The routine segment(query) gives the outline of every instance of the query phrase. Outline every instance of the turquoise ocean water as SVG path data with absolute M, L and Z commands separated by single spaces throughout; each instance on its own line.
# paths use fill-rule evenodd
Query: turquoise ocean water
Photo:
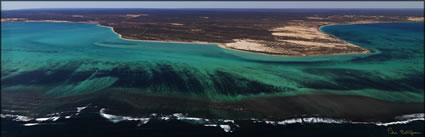
M 353 123 L 348 120 L 341 123 L 338 119 L 306 118 L 302 120 L 298 118 L 279 121 L 270 121 L 258 119 L 236 119 L 247 116 L 237 113 L 231 113 L 214 109 L 200 110 L 195 101 L 181 100 L 167 102 L 171 98 L 188 97 L 209 102 L 242 102 L 246 99 L 253 99 L 270 96 L 287 96 L 311 94 L 359 95 L 392 102 L 424 102 L 424 23 L 399 23 L 377 24 L 335 25 L 322 27 L 321 31 L 373 51 L 371 54 L 300 57 L 278 57 L 223 49 L 213 45 L 131 41 L 121 39 L 108 28 L 93 24 L 77 23 L 47 23 L 1 22 L 1 50 L 2 136 L 166 136 L 262 136 L 267 135 L 284 136 L 390 136 L 387 130 L 410 130 L 423 133 L 423 114 L 405 115 L 398 119 L 405 122 L 381 123 Z M 150 116 L 133 114 L 132 105 L 141 104 L 140 111 L 146 111 Z M 167 110 L 167 104 L 184 104 L 177 112 Z M 210 113 L 222 118 L 235 118 L 234 120 L 208 119 Z M 97 96 L 106 91 L 119 92 L 114 96 Z M 152 101 L 149 96 L 140 99 L 134 94 L 149 95 L 157 95 Z M 117 113 L 125 116 L 108 114 L 112 112 L 127 111 L 132 113 Z M 202 118 L 193 117 L 194 113 L 201 113 Z M 130 96 L 117 96 L 121 93 L 131 93 Z M 170 98 L 162 99 L 157 96 L 165 96 Z M 265 102 L 264 109 L 269 110 Z M 359 100 L 360 105 L 365 100 Z
M 45 95 L 51 97 L 57 97 L 87 94 L 109 89 L 125 92 L 133 92 L 146 94 L 177 95 L 199 97 L 217 101 L 234 101 L 261 96 L 280 96 L 321 93 L 359 95 L 385 100 L 403 102 L 423 102 L 424 88 L 424 40 L 423 23 L 404 23 L 341 25 L 323 26 L 321 30 L 349 42 L 374 51 L 372 54 L 328 56 L 294 57 L 281 57 L 234 51 L 220 48 L 215 45 L 130 41 L 121 39 L 107 27 L 83 23 L 50 23 L 6 22 L 2 24 L 1 59 L 2 91 L 22 89 L 41 88 L 45 89 Z

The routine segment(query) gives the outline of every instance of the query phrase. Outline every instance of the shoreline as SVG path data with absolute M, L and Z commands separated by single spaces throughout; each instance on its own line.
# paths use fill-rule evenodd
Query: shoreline
M 220 48 L 226 49 L 229 50 L 241 52 L 248 53 L 259 54 L 268 56 L 272 56 L 289 57 L 303 57 L 301 56 L 291 56 L 279 55 L 271 53 L 262 52 L 258 52 L 246 50 L 242 50 L 225 47 L 223 43 L 219 43 L 201 42 L 191 42 L 173 41 L 169 41 L 151 40 L 143 40 L 133 39 L 125 38 L 120 34 L 115 31 L 113 27 L 103 25 L 94 23 L 93 24 L 99 25 L 97 26 L 103 27 L 110 28 L 114 34 L 115 33 L 121 39 L 130 41 L 147 42 L 156 42 L 173 43 L 190 44 L 199 44 L 214 45 Z
M 40 21 L 36 20 L 27 20 L 25 21 L 1 21 L 4 22 L 26 22 L 51 23 L 80 23 L 91 24 L 96 25 L 100 27 L 105 27 L 111 29 L 111 31 L 117 35 L 118 35 L 119 38 L 124 40 L 142 42 L 157 42 L 172 43 L 191 44 L 205 44 L 217 46 L 217 47 L 229 50 L 247 53 L 264 55 L 268 56 L 287 57 L 305 57 L 303 56 L 290 56 L 280 55 L 264 52 L 258 52 L 246 50 L 242 50 L 230 48 L 225 47 L 223 44 L 219 43 L 198 42 L 191 42 L 171 41 L 166 41 L 146 40 L 130 39 L 122 37 L 122 35 L 116 32 L 113 27 L 109 26 L 102 25 L 98 23 L 92 22 L 77 22 L 65 21 L 45 20 Z M 332 55 L 318 55 L 321 56 L 334 56 Z M 343 55 L 349 55 L 347 54 L 340 54 Z
M 123 37 L 123 35 L 116 32 L 113 27 L 109 26 L 103 25 L 97 22 L 76 22 L 60 20 L 33 20 L 17 21 L 13 20 L 9 21 L 1 21 L 3 22 L 38 22 L 59 23 L 81 23 L 94 24 L 101 27 L 106 27 L 111 29 L 113 33 L 115 33 L 120 39 L 132 41 L 147 42 L 159 42 L 172 43 L 193 44 L 203 44 L 214 45 L 224 49 L 248 53 L 259 54 L 269 56 L 290 57 L 295 57 L 328 56 L 349 55 L 354 55 L 371 54 L 375 53 L 375 51 L 353 44 L 347 41 L 341 39 L 331 34 L 326 33 L 320 30 L 323 27 L 335 25 L 345 25 L 366 24 L 381 24 L 378 22 L 364 23 L 342 24 L 328 24 L 318 25 L 316 28 L 319 32 L 346 43 L 350 45 L 367 51 L 367 53 L 360 53 L 356 52 L 348 53 L 324 54 L 314 55 L 282 55 L 282 53 L 272 53 L 264 51 L 256 51 L 247 49 L 247 50 L 228 47 L 227 48 L 226 43 L 216 43 L 197 41 L 186 42 L 180 41 L 155 40 L 143 40 L 127 38 Z M 413 22 L 387 22 L 390 23 L 415 23 Z
M 147 42 L 157 42 L 174 43 L 193 44 L 202 44 L 215 45 L 219 47 L 224 49 L 236 51 L 241 52 L 259 54 L 269 56 L 289 57 L 301 57 L 328 56 L 348 55 L 354 55 L 367 54 L 371 54 L 375 52 L 373 51 L 353 44 L 334 36 L 323 32 L 319 29 L 323 26 L 338 25 L 338 24 L 322 25 L 320 25 L 317 29 L 322 33 L 328 35 L 337 39 L 355 46 L 366 50 L 370 52 L 366 53 L 350 53 L 322 55 L 300 56 L 302 55 L 297 56 L 279 55 L 279 53 L 274 53 L 262 52 L 258 51 L 244 50 L 226 47 L 224 43 L 220 43 L 200 42 L 193 41 L 193 42 L 172 41 L 150 40 L 142 40 L 125 38 L 120 34 L 115 31 L 113 27 L 109 26 L 102 25 L 98 23 L 90 23 L 91 24 L 95 24 L 101 27 L 106 27 L 111 29 L 113 33 L 117 34 L 120 39 L 132 41 Z M 352 24 L 340 24 L 341 25 L 354 25 Z M 79 22 L 82 23 L 88 23 L 90 22 Z
M 376 53 L 376 51 L 369 49 L 353 44 L 338 37 L 332 34 L 327 33 L 323 31 L 322 30 L 323 27 L 326 27 L 338 25 L 360 25 L 358 24 L 328 24 L 324 25 L 319 25 L 319 27 L 317 28 L 319 32 L 320 32 L 334 38 L 350 44 L 351 46 L 355 46 L 366 50 L 369 52 L 367 53 L 358 53 L 361 54 L 372 54 Z M 366 24 L 381 24 L 379 23 L 363 23 Z M 349 54 L 342 54 L 345 55 L 351 55 Z

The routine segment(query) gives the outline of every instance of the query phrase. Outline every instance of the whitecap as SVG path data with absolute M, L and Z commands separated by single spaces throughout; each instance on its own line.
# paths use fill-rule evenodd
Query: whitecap
M 50 117 L 38 118 L 34 119 L 39 122 L 48 121 L 55 121 L 59 119 L 61 117 L 59 116 L 52 116 L 54 117 Z
M 12 120 L 17 121 L 29 121 L 33 120 L 33 118 L 25 116 L 19 115 L 4 114 L 0 114 L 1 118 L 15 118 Z
M 151 118 L 159 120 L 177 120 L 191 123 L 192 124 L 199 124 L 208 127 L 219 127 L 226 132 L 232 132 L 234 131 L 233 127 L 237 128 L 241 127 L 235 123 L 235 120 L 225 119 L 226 120 L 220 119 L 215 120 L 213 119 L 211 120 L 207 119 L 194 117 L 190 117 L 185 114 L 181 113 L 176 113 L 169 115 L 160 115 L 156 113 L 151 114 L 149 118 L 138 118 L 126 116 L 118 116 L 104 113 L 105 109 L 103 107 L 100 111 L 100 115 L 105 118 L 114 123 L 116 123 L 125 120 L 142 121 L 138 125 L 146 124 Z M 255 123 L 263 123 L 272 125 L 276 126 L 279 125 L 302 124 L 306 123 L 309 124 L 321 123 L 330 124 L 373 124 L 379 126 L 386 126 L 398 124 L 406 124 L 411 122 L 420 120 L 424 121 L 424 113 L 419 113 L 417 114 L 412 114 L 404 115 L 396 117 L 396 119 L 405 119 L 401 121 L 390 122 L 386 123 L 380 122 L 354 122 L 349 120 L 328 118 L 320 117 L 311 117 L 295 118 L 278 121 L 266 120 L 265 119 L 261 120 L 253 118 L 247 119 Z
M 398 116 L 394 119 L 401 120 L 406 120 L 420 118 L 424 118 L 425 116 L 425 114 L 423 113 L 417 113 L 413 114 L 410 114 Z
M 142 124 L 145 124 L 149 122 L 150 118 L 141 118 L 126 116 L 119 116 L 105 113 L 105 108 L 102 108 L 99 113 L 101 116 L 107 119 L 113 123 L 117 123 L 123 121 L 140 121 L 139 126 Z
M 234 123 L 234 120 L 223 120 L 223 122 L 228 123 L 229 122 L 230 123 Z
M 220 129 L 221 128 L 226 132 L 233 132 L 230 126 L 231 125 L 220 125 Z
M 78 113 L 87 108 L 87 106 L 83 107 L 77 107 L 77 113 Z
M 385 122 L 355 122 L 347 120 L 317 117 L 297 118 L 283 120 L 281 121 L 276 121 L 258 120 L 253 118 L 249 119 L 255 123 L 264 123 L 272 125 L 284 125 L 293 124 L 300 123 L 298 124 L 307 123 L 317 123 L 336 124 L 373 124 L 379 126 L 385 126 L 403 124 L 407 124 L 414 121 L 423 121 L 425 120 L 424 115 L 424 113 L 419 113 L 415 114 L 410 114 L 406 115 L 398 116 L 394 119 L 403 119 L 403 120 L 391 122 L 383 123 Z
M 211 127 L 217 127 L 219 125 L 215 124 L 204 124 L 204 126 Z
M 33 126 L 41 124 L 39 123 L 27 123 L 22 125 L 26 126 Z

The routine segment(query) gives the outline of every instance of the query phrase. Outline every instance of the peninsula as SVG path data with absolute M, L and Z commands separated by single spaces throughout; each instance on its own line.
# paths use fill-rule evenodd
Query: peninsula
M 331 55 L 371 53 L 372 51 L 362 48 L 321 32 L 320 27 L 325 25 L 342 24 L 355 24 L 401 22 L 424 22 L 423 12 L 417 12 L 416 10 L 388 9 L 364 9 L 360 10 L 352 9 L 348 10 L 338 9 L 281 9 L 259 10 L 254 9 L 250 10 L 224 9 L 217 10 L 211 9 L 194 9 L 189 10 L 185 9 L 83 9 L 76 10 L 72 9 L 51 10 L 45 9 L 43 10 L 20 10 L 2 11 L 2 17 L 1 21 L 56 22 L 77 22 L 94 23 L 110 27 L 124 39 L 152 41 L 202 43 L 216 44 L 223 48 L 273 55 L 284 56 L 312 56 Z

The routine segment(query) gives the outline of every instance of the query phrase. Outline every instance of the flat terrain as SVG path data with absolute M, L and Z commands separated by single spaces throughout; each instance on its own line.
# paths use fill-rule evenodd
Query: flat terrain
M 177 42 L 213 43 L 225 48 L 251 52 L 262 53 L 273 55 L 290 56 L 306 56 L 327 55 L 350 54 L 370 53 L 371 51 L 335 38 L 332 36 L 320 32 L 319 27 L 324 25 L 339 24 L 352 24 L 371 23 L 394 22 L 419 22 L 424 21 L 423 13 L 423 9 L 401 10 L 403 9 L 360 9 L 358 10 L 352 9 L 240 9 L 131 9 L 47 9 L 45 10 L 20 10 L 2 11 L 2 21 L 37 21 L 60 22 L 82 22 L 97 23 L 106 26 L 112 27 L 115 32 L 120 34 L 122 38 L 138 40 L 156 41 Z

